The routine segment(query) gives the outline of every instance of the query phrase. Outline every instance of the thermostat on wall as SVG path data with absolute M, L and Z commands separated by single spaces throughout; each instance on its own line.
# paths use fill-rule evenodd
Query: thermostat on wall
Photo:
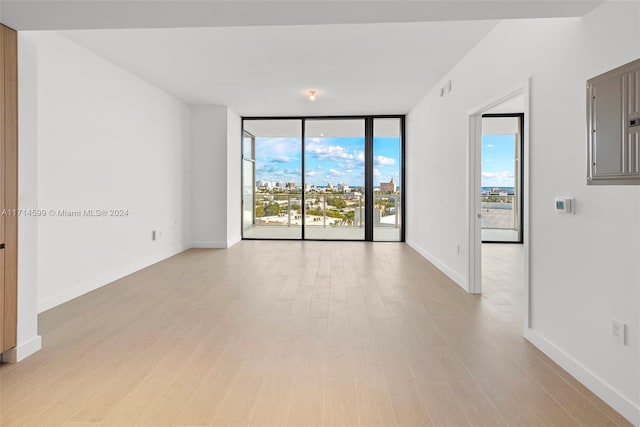
M 574 214 L 574 199 L 571 197 L 555 197 L 555 209 L 556 213 L 567 214 Z

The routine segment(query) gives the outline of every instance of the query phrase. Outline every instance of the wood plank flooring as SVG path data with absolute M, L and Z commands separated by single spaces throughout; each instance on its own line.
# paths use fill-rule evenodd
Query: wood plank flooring
M 258 426 L 359 425 L 365 426 L 422 425 L 478 426 L 523 425 L 629 425 L 624 419 L 521 337 L 521 283 L 509 262 L 522 256 L 518 245 L 486 245 L 483 254 L 485 268 L 483 296 L 468 295 L 406 245 L 397 243 L 244 241 L 228 250 L 190 250 L 40 315 L 43 350 L 17 365 L 0 365 L 0 424 L 44 426 L 216 426 L 227 425 Z

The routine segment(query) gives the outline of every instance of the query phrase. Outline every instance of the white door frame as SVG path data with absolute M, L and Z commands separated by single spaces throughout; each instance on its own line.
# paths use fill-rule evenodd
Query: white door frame
M 481 245 L 481 198 L 479 190 L 481 183 L 481 155 L 482 127 L 482 115 L 494 107 L 516 96 L 524 95 L 524 143 L 522 154 L 524 160 L 522 178 L 524 182 L 522 198 L 524 206 L 523 210 L 524 272 L 524 329 L 530 328 L 529 304 L 529 263 L 530 259 L 529 206 L 530 197 L 529 156 L 530 139 L 529 122 L 530 79 L 510 90 L 505 91 L 502 95 L 487 101 L 476 108 L 468 111 L 469 121 L 469 137 L 467 147 L 467 210 L 468 214 L 467 229 L 468 248 L 467 283 L 468 292 L 478 294 L 482 292 Z

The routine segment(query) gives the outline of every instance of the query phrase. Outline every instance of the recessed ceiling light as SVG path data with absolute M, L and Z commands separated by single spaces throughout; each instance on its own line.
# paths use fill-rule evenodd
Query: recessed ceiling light
M 316 98 L 316 94 L 318 93 L 314 90 L 309 90 L 307 93 L 308 96 L 311 101 L 314 101 Z

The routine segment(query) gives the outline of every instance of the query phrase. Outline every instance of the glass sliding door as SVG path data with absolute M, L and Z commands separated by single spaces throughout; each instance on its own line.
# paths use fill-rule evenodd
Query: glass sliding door
M 402 235 L 402 127 L 401 118 L 374 118 L 373 129 L 373 191 L 374 197 L 373 210 L 373 241 L 402 241 Z
M 243 233 L 250 233 L 255 226 L 255 149 L 255 138 L 252 134 L 245 130 L 243 133 L 243 154 L 242 171 L 243 175 L 242 180 L 242 191 Z
M 256 239 L 302 239 L 302 119 L 284 120 L 250 120 L 244 119 L 245 147 L 247 143 L 247 135 L 252 135 L 251 150 L 245 149 L 243 155 L 243 176 L 244 180 L 243 185 L 243 238 Z M 249 151 L 252 151 L 252 163 L 246 158 Z M 249 196 L 253 191 L 253 197 Z M 252 169 L 252 173 L 247 170 Z
M 483 242 L 499 242 L 522 243 L 522 141 L 523 114 L 492 114 L 483 116 L 482 125 L 483 130 L 481 155 L 482 169 L 481 205 L 482 213 L 482 228 L 481 233 Z
M 333 240 L 364 240 L 365 236 L 365 119 L 305 119 L 304 158 L 305 184 L 304 235 L 306 239 Z

